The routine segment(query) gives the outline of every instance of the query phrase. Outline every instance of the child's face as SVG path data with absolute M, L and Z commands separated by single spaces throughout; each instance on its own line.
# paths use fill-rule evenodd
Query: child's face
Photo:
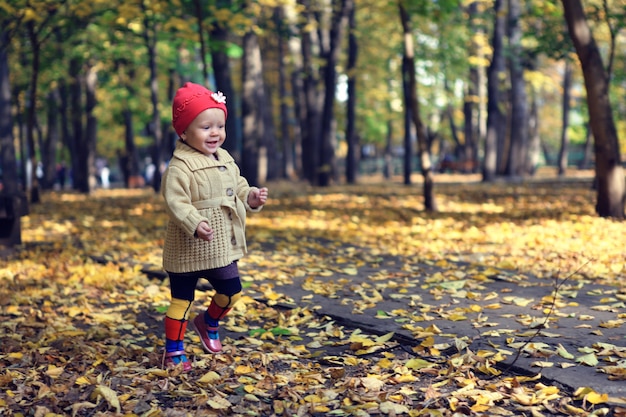
M 221 109 L 215 108 L 211 108 L 203 111 L 193 120 L 181 136 L 184 141 L 192 147 L 201 152 L 207 155 L 215 154 L 217 150 L 224 142 L 226 138 L 225 119 L 225 114 Z

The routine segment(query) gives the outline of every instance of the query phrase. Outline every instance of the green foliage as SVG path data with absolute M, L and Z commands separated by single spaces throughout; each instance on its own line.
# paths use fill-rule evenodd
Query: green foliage
M 12 34 L 9 49 L 10 78 L 15 103 L 22 112 L 25 107 L 32 63 L 32 46 L 27 39 L 26 23 L 34 24 L 41 40 L 41 63 L 36 104 L 39 125 L 46 131 L 45 109 L 48 92 L 67 81 L 69 61 L 76 58 L 83 64 L 95 65 L 98 71 L 98 152 L 109 158 L 123 145 L 122 111 L 127 108 L 132 110 L 136 136 L 141 147 L 150 146 L 150 138 L 140 136 L 150 121 L 147 58 L 143 37 L 145 17 L 156 25 L 161 119 L 166 125 L 169 119 L 169 98 L 166 94 L 171 71 L 182 78 L 203 82 L 199 60 L 198 23 L 193 0 L 144 0 L 149 12 L 144 16 L 139 3 L 119 0 L 68 0 L 61 2 L 50 0 L 0 0 L 0 25 Z M 471 65 L 484 68 L 489 64 L 493 2 L 486 0 L 477 1 L 478 15 L 470 22 L 467 12 L 470 1 L 450 0 L 405 0 L 404 4 L 412 17 L 418 70 L 418 88 L 422 113 L 431 128 L 439 132 L 443 139 L 449 137 L 449 126 L 439 120 L 445 105 L 453 106 L 456 127 L 462 125 L 462 98 Z M 401 69 L 402 41 L 397 1 L 356 0 L 356 12 L 359 53 L 356 72 L 358 93 L 357 108 L 357 131 L 363 143 L 383 144 L 390 124 L 398 143 L 404 135 Z M 563 20 L 560 0 L 525 2 L 523 21 L 525 62 L 528 68 L 527 79 L 541 97 L 542 137 L 552 147 L 557 147 L 560 103 L 560 59 L 571 54 L 572 48 Z M 237 89 L 242 53 L 239 36 L 250 28 L 257 32 L 266 45 L 276 45 L 271 38 L 291 30 L 287 25 L 276 27 L 272 19 L 275 6 L 287 4 L 299 23 L 314 31 L 315 25 L 304 19 L 303 8 L 285 0 L 261 0 L 252 2 L 212 0 L 203 3 L 206 7 L 203 23 L 207 42 L 213 47 L 224 47 L 232 60 L 234 85 Z M 601 0 L 590 0 L 585 2 L 594 34 L 608 63 L 609 23 L 617 35 L 617 41 L 610 94 L 617 118 L 626 111 L 623 98 L 626 91 L 626 62 L 623 58 L 626 14 L 619 0 L 608 1 L 606 10 Z M 572 139 L 579 140 L 578 132 L 586 119 L 584 101 L 578 94 L 576 101 Z M 218 46 L 208 35 L 218 25 L 228 28 L 232 35 L 228 43 Z M 267 58 L 266 82 L 271 90 L 276 90 L 275 65 Z M 582 91 L 582 80 L 578 68 L 575 73 L 575 91 Z M 323 11 L 324 1 L 311 1 L 311 11 Z M 618 121 L 619 136 L 626 142 L 626 125 Z M 344 107 L 340 105 L 335 107 L 342 130 Z M 345 75 L 345 60 L 341 59 L 339 72 Z

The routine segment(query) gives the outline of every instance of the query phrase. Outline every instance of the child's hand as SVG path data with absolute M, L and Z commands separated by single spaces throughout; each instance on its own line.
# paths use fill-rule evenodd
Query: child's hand
M 209 225 L 208 223 L 203 221 L 197 226 L 196 233 L 197 237 L 204 240 L 209 241 L 213 240 L 213 230 Z
M 251 208 L 257 208 L 265 204 L 267 200 L 268 194 L 268 189 L 265 187 L 258 189 L 252 189 L 248 196 L 248 203 Z

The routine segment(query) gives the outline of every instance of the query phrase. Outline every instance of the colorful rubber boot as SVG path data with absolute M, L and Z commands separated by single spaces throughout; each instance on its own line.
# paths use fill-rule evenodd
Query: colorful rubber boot
M 222 345 L 220 340 L 218 331 L 219 325 L 219 321 L 225 317 L 241 296 L 241 292 L 230 296 L 222 294 L 215 294 L 208 308 L 204 313 L 195 317 L 193 321 L 194 328 L 200 338 L 202 346 L 206 352 L 217 353 L 222 350 Z
M 184 337 L 188 322 L 188 314 L 191 302 L 185 300 L 173 299 L 171 303 L 165 318 L 165 332 L 166 338 L 165 349 L 162 361 L 163 368 L 171 368 L 182 365 L 184 371 L 190 371 L 192 366 L 185 353 L 184 346 Z

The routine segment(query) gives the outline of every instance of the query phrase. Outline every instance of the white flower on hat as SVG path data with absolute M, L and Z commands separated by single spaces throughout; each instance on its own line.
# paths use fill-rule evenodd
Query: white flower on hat
M 211 96 L 215 102 L 223 104 L 227 103 L 226 102 L 226 97 L 221 91 L 217 91 L 219 92 L 212 93 Z

